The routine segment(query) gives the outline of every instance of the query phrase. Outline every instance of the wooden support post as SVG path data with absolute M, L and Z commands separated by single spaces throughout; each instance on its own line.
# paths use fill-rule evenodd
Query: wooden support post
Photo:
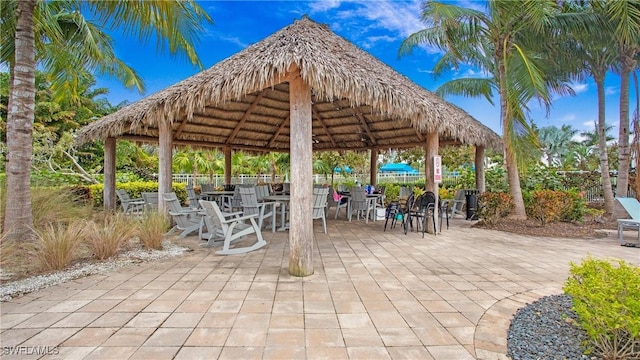
M 312 164 L 312 119 L 311 94 L 309 86 L 305 84 L 299 73 L 289 81 L 290 97 L 290 144 L 291 178 L 290 217 L 289 244 L 290 251 L 289 258 L 289 273 L 294 276 L 307 276 L 313 274 L 313 247 L 312 192 L 313 187 Z
M 425 149 L 425 173 L 426 177 L 425 182 L 425 190 L 434 192 L 436 203 L 434 214 L 435 218 L 438 219 L 439 213 L 438 215 L 439 189 L 438 184 L 434 180 L 434 156 L 438 155 L 439 143 L 439 139 L 437 131 L 431 131 L 427 133 Z M 437 228 L 433 229 L 433 224 L 427 222 L 427 232 L 433 233 L 437 232 Z
M 159 165 L 158 188 L 159 197 L 158 206 L 158 211 L 161 213 L 167 213 L 168 209 L 162 197 L 164 193 L 168 193 L 172 191 L 172 143 L 173 139 L 172 128 L 170 122 L 162 119 L 159 123 Z
M 374 186 L 376 185 L 377 175 L 377 165 L 378 151 L 375 147 L 371 149 L 370 158 L 370 179 L 369 183 Z
M 108 210 L 116 210 L 116 197 L 115 193 L 116 175 L 116 139 L 112 137 L 109 137 L 104 140 L 104 159 L 103 200 L 104 208 Z
M 231 156 L 231 148 L 229 147 L 224 147 L 223 151 L 224 153 L 224 177 L 225 185 L 230 185 L 231 183 L 231 161 L 232 163 Z
M 485 187 L 484 164 L 484 147 L 477 144 L 475 151 L 475 169 L 476 189 L 480 190 L 481 193 L 485 191 Z

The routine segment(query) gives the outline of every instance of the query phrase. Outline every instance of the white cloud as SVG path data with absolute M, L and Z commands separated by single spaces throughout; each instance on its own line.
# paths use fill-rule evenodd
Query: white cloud
M 331 10 L 337 8 L 339 8 L 342 2 L 341 0 L 319 0 L 315 1 L 312 1 L 309 7 L 310 9 L 311 14 L 318 12 L 323 12 Z
M 351 32 L 360 33 L 365 40 L 358 41 L 364 47 L 372 47 L 372 40 L 394 41 L 398 39 L 403 39 L 414 33 L 427 27 L 421 20 L 421 8 L 422 0 L 396 1 L 392 0 L 344 2 L 334 0 L 325 2 L 321 1 L 311 3 L 310 12 L 323 12 L 334 11 L 334 17 L 340 19 L 340 23 L 332 24 L 332 29 L 337 31 L 348 28 Z M 368 31 L 384 30 L 390 33 L 387 37 L 366 37 Z M 430 53 L 439 53 L 439 49 L 423 46 L 424 50 Z M 350 5 L 349 9 L 334 10 L 346 4 Z
M 249 44 L 243 41 L 238 37 L 234 36 L 220 36 L 219 39 L 223 41 L 231 43 L 236 45 L 243 49 L 250 45 Z
M 595 129 L 595 120 L 590 120 L 582 123 L 582 126 L 588 130 L 592 131 L 593 130 Z
M 574 83 L 569 86 L 574 90 L 576 94 L 579 94 L 584 92 L 588 90 L 588 85 L 586 84 L 582 84 Z
M 478 11 L 484 12 L 486 11 L 486 7 L 484 2 L 482 2 L 471 0 L 460 0 L 457 5 L 461 7 L 472 9 Z
M 365 48 L 370 48 L 376 45 L 376 43 L 383 41 L 384 42 L 392 42 L 398 39 L 387 35 L 382 35 L 384 36 L 371 36 L 366 39 L 368 40 L 361 45 Z
M 576 115 L 574 114 L 566 114 L 559 120 L 563 123 L 567 122 L 571 122 L 575 120 L 576 119 Z
M 605 95 L 611 95 L 618 94 L 619 92 L 619 88 L 615 87 L 605 87 Z

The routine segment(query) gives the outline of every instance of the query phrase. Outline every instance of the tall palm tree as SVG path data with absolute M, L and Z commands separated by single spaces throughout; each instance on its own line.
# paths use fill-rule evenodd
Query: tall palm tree
M 618 62 L 617 66 L 620 76 L 619 127 L 619 136 L 618 143 L 619 147 L 618 174 L 616 196 L 626 197 L 629 180 L 630 154 L 630 113 L 629 108 L 630 74 L 638 68 L 638 56 L 640 56 L 640 1 L 636 0 L 628 1 L 613 1 L 599 2 L 604 8 L 607 19 L 615 26 L 616 47 L 618 54 Z
M 94 43 L 87 42 L 85 47 L 77 47 L 84 33 L 79 29 L 70 30 L 55 21 L 49 23 L 33 22 L 36 9 L 47 11 L 49 5 L 56 6 L 61 4 L 74 11 L 77 17 L 83 5 L 92 18 L 112 29 L 118 29 L 128 36 L 134 35 L 143 42 L 155 35 L 161 50 L 167 45 L 171 54 L 185 54 L 194 64 L 201 65 L 193 45 L 201 33 L 203 22 L 212 20 L 195 1 L 89 1 L 69 0 L 60 2 L 17 1 L 15 17 L 5 17 L 4 9 L 8 2 L 3 2 L 3 24 L 15 23 L 15 32 L 9 27 L 0 29 L 3 41 L 7 36 L 13 40 L 13 61 L 11 66 L 13 77 L 9 100 L 7 127 L 7 162 L 7 191 L 4 232 L 10 232 L 10 237 L 26 239 L 32 227 L 32 215 L 30 199 L 30 176 L 35 95 L 34 88 L 37 43 L 34 39 L 35 30 L 39 31 L 37 38 L 48 37 L 54 54 L 69 46 L 73 55 L 66 58 L 76 71 L 102 71 L 106 64 L 96 60 L 106 60 L 95 54 L 114 52 L 109 41 L 101 42 L 102 48 Z M 2 58 L 11 47 L 2 43 Z M 43 58 L 44 63 L 52 60 Z
M 445 52 L 434 68 L 434 74 L 439 75 L 444 71 L 465 64 L 480 69 L 487 77 L 456 79 L 445 83 L 436 91 L 442 95 L 453 94 L 467 96 L 483 96 L 493 105 L 493 90 L 498 93 L 505 149 L 505 160 L 510 191 L 515 203 L 513 217 L 522 219 L 526 218 L 517 163 L 517 138 L 524 133 L 531 131 L 526 115 L 529 101 L 536 98 L 546 106 L 550 105 L 552 92 L 571 93 L 570 89 L 562 83 L 564 79 L 554 72 L 551 56 L 540 56 L 543 51 L 548 51 L 538 39 L 545 38 L 548 44 L 554 42 L 554 33 L 547 26 L 554 23 L 554 16 L 558 11 L 557 2 L 550 0 L 528 0 L 518 1 L 492 0 L 487 3 L 487 11 L 483 12 L 436 1 L 428 1 L 423 4 L 422 20 L 432 26 L 413 34 L 403 41 L 400 50 L 401 55 L 410 53 L 412 49 L 421 44 L 434 46 Z
M 36 5 L 36 0 L 27 0 L 18 3 L 15 36 L 15 50 L 13 74 L 8 102 L 7 125 L 7 149 L 6 182 L 7 186 L 5 216 L 3 232 L 8 234 L 7 238 L 23 239 L 27 237 L 33 227 L 33 217 L 31 208 L 30 178 L 32 147 L 32 137 L 35 101 L 35 48 L 33 15 Z
M 595 82 L 598 96 L 598 117 L 594 133 L 582 133 L 581 135 L 589 137 L 590 146 L 597 145 L 601 178 L 604 197 L 604 206 L 606 214 L 612 214 L 615 206 L 611 178 L 609 174 L 610 165 L 607 153 L 607 141 L 612 140 L 606 134 L 612 127 L 605 123 L 605 93 L 604 82 L 608 71 L 612 69 L 615 62 L 616 54 L 614 43 L 614 30 L 611 22 L 607 21 L 601 10 L 603 4 L 594 7 L 595 2 L 602 2 L 602 0 L 595 0 L 587 2 L 566 2 L 562 5 L 569 11 L 574 11 L 586 14 L 592 14 L 597 17 L 593 19 L 597 24 L 573 31 L 569 29 L 570 40 L 576 43 L 574 50 L 566 53 L 574 57 L 576 63 L 581 64 L 578 69 L 578 78 L 582 78 L 585 74 L 592 77 Z

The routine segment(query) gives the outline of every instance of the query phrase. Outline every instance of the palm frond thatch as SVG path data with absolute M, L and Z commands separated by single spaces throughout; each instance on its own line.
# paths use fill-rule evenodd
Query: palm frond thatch
M 171 122 L 175 145 L 190 145 L 198 147 L 225 147 L 255 151 L 288 151 L 290 142 L 288 71 L 294 63 L 302 78 L 312 88 L 313 116 L 313 147 L 314 151 L 333 150 L 363 150 L 371 148 L 400 148 L 424 146 L 427 132 L 437 130 L 441 144 L 468 144 L 500 149 L 502 144 L 498 135 L 462 110 L 412 82 L 369 54 L 334 33 L 326 26 L 305 17 L 210 68 L 128 106 L 83 128 L 78 137 L 79 143 L 111 137 L 142 141 L 158 142 L 158 122 Z

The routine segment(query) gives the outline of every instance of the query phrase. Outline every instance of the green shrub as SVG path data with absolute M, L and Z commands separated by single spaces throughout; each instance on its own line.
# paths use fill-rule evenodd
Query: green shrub
M 385 184 L 381 184 L 385 186 L 385 198 L 387 202 L 392 201 L 397 201 L 399 196 L 399 192 L 400 186 L 396 184 L 392 184 L 389 183 Z
M 581 325 L 588 335 L 587 350 L 605 359 L 640 359 L 640 268 L 626 263 L 620 259 L 615 267 L 612 263 L 602 260 L 597 260 L 589 257 L 579 265 L 571 264 L 570 275 L 564 287 L 564 291 L 573 297 L 573 308 L 579 317 Z
M 584 196 L 584 192 L 579 191 L 575 189 L 573 189 L 566 192 L 570 203 L 566 211 L 563 215 L 563 221 L 583 221 L 585 216 L 588 212 L 587 202 Z
M 560 221 L 582 221 L 587 211 L 586 202 L 581 193 L 575 190 L 568 191 L 544 190 L 535 190 L 528 193 L 523 197 L 525 201 L 525 208 L 528 216 L 540 221 L 543 226 L 549 223 Z
M 485 223 L 490 224 L 496 224 L 500 219 L 509 215 L 514 206 L 512 198 L 508 193 L 500 192 L 501 193 L 485 192 L 478 196 L 478 207 L 475 214 L 480 218 L 484 220 Z

